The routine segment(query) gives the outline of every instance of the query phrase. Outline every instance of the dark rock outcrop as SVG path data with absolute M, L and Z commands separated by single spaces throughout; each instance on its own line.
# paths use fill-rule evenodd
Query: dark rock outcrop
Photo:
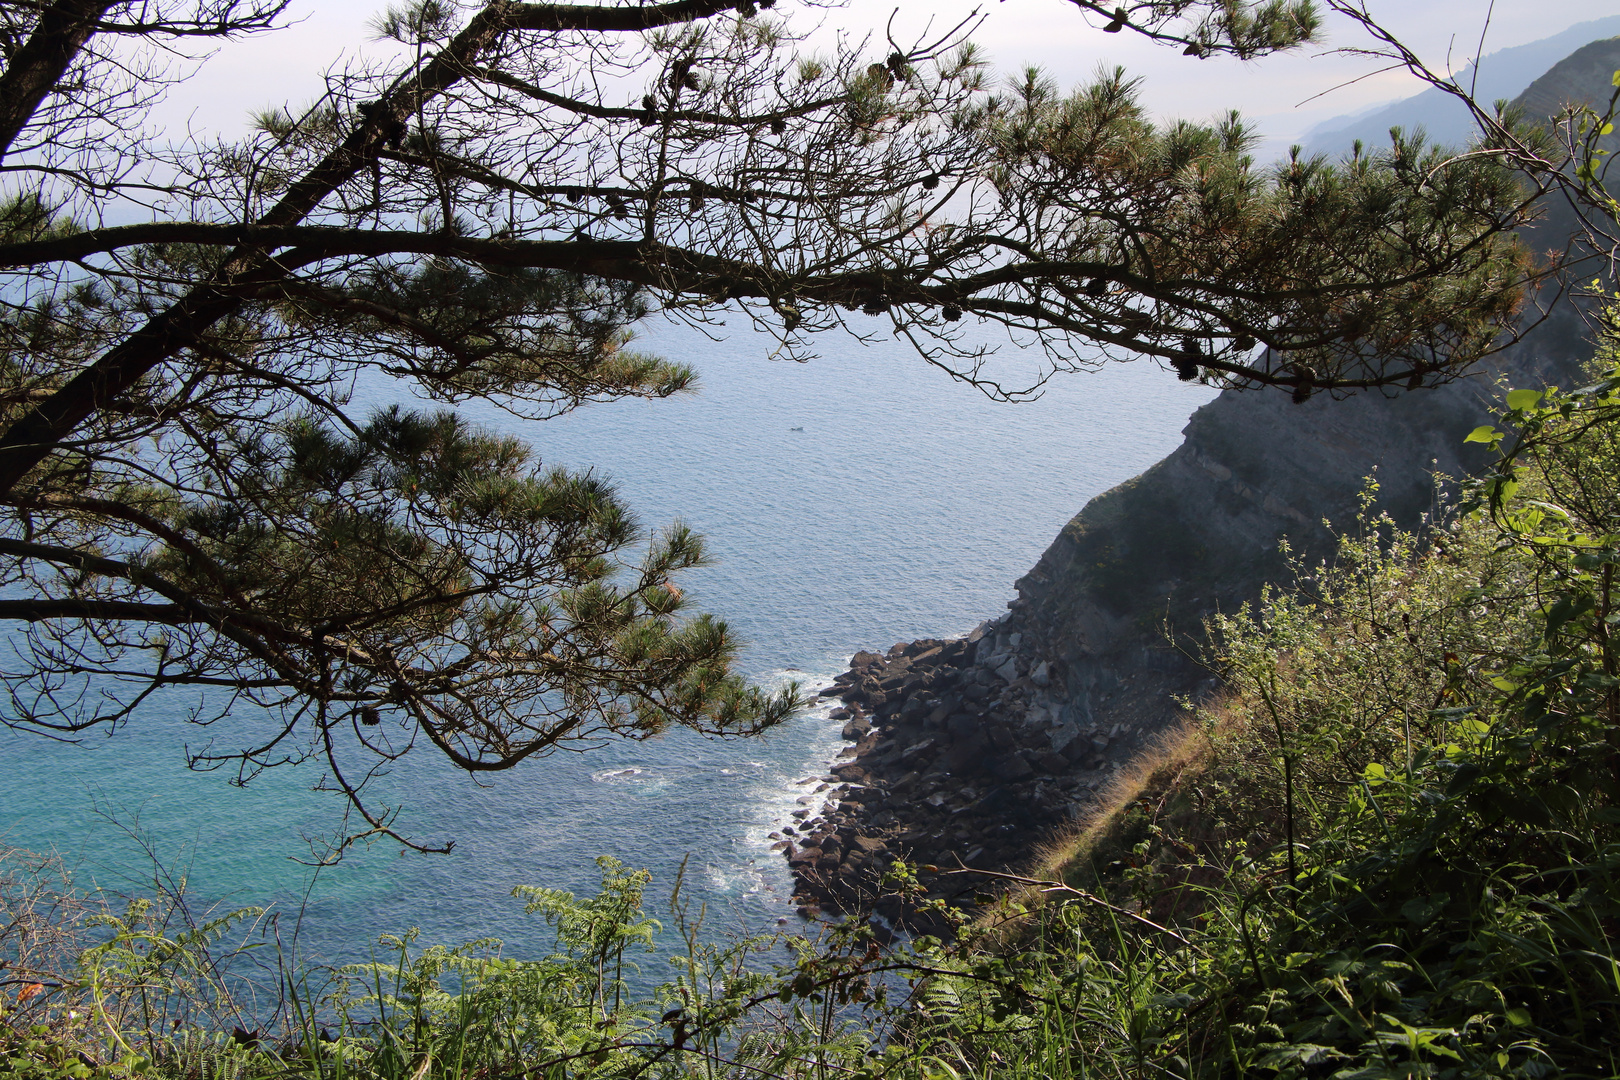
M 1485 448 L 1462 441 L 1472 429 L 1491 420 L 1503 383 L 1532 386 L 1578 378 L 1593 349 L 1579 306 L 1565 299 L 1538 320 L 1532 311 L 1525 336 L 1471 378 L 1422 392 L 1293 402 L 1279 391 L 1225 392 L 1191 416 L 1181 447 L 1143 474 L 1088 502 L 1020 582 L 1010 612 L 960 641 L 925 640 L 895 646 L 884 655 L 861 651 L 825 695 L 842 697 L 852 717 L 844 733 L 856 742 L 832 773 L 845 784 L 840 801 L 804 828 L 811 837 L 793 864 L 803 904 L 898 914 L 875 890 L 876 873 L 895 856 L 941 867 L 931 894 L 959 901 L 985 884 L 971 875 L 944 873 L 960 863 L 995 871 L 1022 869 L 1055 826 L 1082 813 L 1108 776 L 1176 718 L 1178 698 L 1197 698 L 1214 684 L 1192 658 L 1206 617 L 1257 600 L 1264 584 L 1291 580 L 1286 549 L 1309 564 L 1332 555 L 1336 531 L 1352 526 L 1369 478 L 1378 484 L 1376 507 L 1405 529 L 1421 529 L 1450 479 L 1476 473 L 1492 460 Z M 1620 38 L 1582 49 L 1531 86 L 1535 107 L 1577 98 L 1576 88 L 1620 68 Z M 1554 213 L 1526 234 L 1531 247 L 1561 246 L 1574 231 L 1574 219 Z
M 1024 579 L 1001 630 L 1027 641 L 1028 663 L 1047 663 L 1066 722 L 1082 727 L 1162 725 L 1172 712 L 1171 695 L 1196 693 L 1204 676 L 1186 655 L 1185 643 L 1199 636 L 1204 618 L 1258 599 L 1263 584 L 1292 580 L 1283 545 L 1308 565 L 1333 555 L 1336 531 L 1354 527 L 1360 497 L 1370 479 L 1378 485 L 1376 507 L 1405 529 L 1418 529 L 1437 504 L 1436 476 L 1459 478 L 1477 473 L 1493 460 L 1485 448 L 1462 441 L 1473 428 L 1492 421 L 1504 385 L 1535 386 L 1579 380 L 1594 351 L 1582 305 L 1549 289 L 1544 312 L 1533 297 L 1523 318 L 1524 336 L 1468 378 L 1428 391 L 1293 402 L 1281 392 L 1225 392 L 1191 416 L 1182 446 L 1145 473 L 1094 499 L 1068 524 Z M 1562 101 L 1608 98 L 1610 76 L 1620 65 L 1620 37 L 1584 46 L 1536 81 L 1518 101 L 1532 118 L 1550 115 Z M 1565 251 L 1579 224 L 1567 206 L 1555 205 L 1522 235 L 1532 251 Z M 1600 260 L 1571 269 L 1570 279 L 1589 280 L 1598 273 Z
M 1123 745 L 1118 732 L 1073 730 L 1062 722 L 1045 670 L 1026 664 L 1019 638 L 982 629 L 967 638 L 949 642 L 925 640 L 895 646 L 886 654 L 860 653 L 832 688 L 853 713 L 844 733 L 855 742 L 830 772 L 843 785 L 822 815 L 805 822 L 803 846 L 785 848 L 802 908 L 875 911 L 894 920 L 907 913 L 878 887 L 879 876 L 897 857 L 940 868 L 923 874 L 932 895 L 959 902 L 984 885 L 969 875 L 948 873 L 958 865 L 1009 867 L 1026 859 L 1030 842 L 1069 818 L 1097 789 Z

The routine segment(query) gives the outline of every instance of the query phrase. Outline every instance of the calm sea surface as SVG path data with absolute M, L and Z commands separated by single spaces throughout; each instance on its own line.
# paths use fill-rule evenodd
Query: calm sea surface
M 690 329 L 654 324 L 639 345 L 696 366 L 702 391 L 670 401 L 614 403 L 536 425 L 484 410 L 478 419 L 527 438 L 546 462 L 593 468 L 613 478 L 647 527 L 681 519 L 705 535 L 718 564 L 690 575 L 683 584 L 748 642 L 744 672 L 767 685 L 794 678 L 817 690 L 859 649 L 963 632 L 1003 611 L 1013 583 L 1088 499 L 1142 470 L 1177 446 L 1188 413 L 1212 395 L 1143 362 L 1055 380 L 1036 403 L 997 405 L 925 364 L 900 344 L 827 337 L 822 358 L 805 364 L 769 360 L 770 343 L 734 325 L 716 342 Z M 495 934 L 516 954 L 541 950 L 551 939 L 507 894 L 519 883 L 593 891 L 596 855 L 611 854 L 654 873 L 654 896 L 665 896 L 682 859 L 689 857 L 688 880 L 716 929 L 769 926 L 788 914 L 789 876 L 765 835 L 784 822 L 841 744 L 824 706 L 759 740 L 723 742 L 676 735 L 535 761 L 479 786 L 422 750 L 398 766 L 385 788 L 410 833 L 426 840 L 456 839 L 454 853 L 424 858 L 380 843 L 310 877 L 302 835 L 332 832 L 342 809 L 334 797 L 309 790 L 321 778 L 314 768 L 273 770 L 239 790 L 225 776 L 188 773 L 181 748 L 209 737 L 182 722 L 188 698 L 161 700 L 119 732 L 72 747 L 0 728 L 0 841 L 64 855 L 82 883 L 140 892 L 154 873 L 146 849 L 203 902 L 276 905 L 289 913 L 308 894 L 299 950 L 329 961 L 361 958 L 379 933 L 421 927 L 424 941 L 454 943 Z M 1009 377 L 1028 377 L 1035 361 L 1004 349 Z

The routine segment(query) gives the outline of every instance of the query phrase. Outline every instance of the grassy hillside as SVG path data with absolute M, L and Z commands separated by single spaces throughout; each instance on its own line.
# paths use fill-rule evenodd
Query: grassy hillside
M 1332 564 L 1300 566 L 1297 586 L 1212 622 L 1206 660 L 1226 686 L 1117 786 L 1110 807 L 1053 850 L 1014 898 L 995 903 L 953 943 L 888 940 L 871 925 L 849 922 L 821 940 L 790 936 L 793 964 L 761 967 L 766 940 L 704 945 L 693 911 L 672 911 L 684 949 L 649 958 L 653 925 L 640 907 L 645 876 L 604 861 L 602 895 L 586 901 L 545 889 L 522 890 L 526 911 L 556 928 L 555 954 L 515 961 L 490 940 L 453 949 L 420 946 L 411 932 L 382 942 L 377 963 L 333 972 L 274 963 L 274 936 L 245 934 L 252 911 L 208 921 L 189 916 L 178 896 L 116 908 L 51 887 L 41 869 L 13 862 L 0 919 L 0 1076 L 33 1080 L 151 1075 L 187 1080 L 260 1076 L 379 1080 L 557 1077 L 1140 1077 L 1519 1077 L 1620 1075 L 1620 641 L 1620 363 L 1578 392 L 1515 390 L 1502 420 L 1469 436 L 1503 453 L 1502 464 L 1421 536 L 1397 531 L 1378 513 L 1375 488 Z M 669 980 L 651 1000 L 629 1000 L 622 976 L 630 963 L 668 963 Z M 891 885 L 914 887 L 903 864 Z
M 1620 1069 L 1620 969 L 1617 965 L 1620 790 L 1620 601 L 1613 578 L 1620 542 L 1620 368 L 1579 393 L 1515 391 L 1503 431 L 1475 432 L 1510 455 L 1448 520 L 1433 523 L 1425 539 L 1393 531 L 1372 502 L 1330 566 L 1300 567 L 1296 589 L 1270 592 L 1259 607 L 1213 620 L 1207 658 L 1227 689 L 1215 706 L 1189 712 L 1186 725 L 1117 786 L 1107 807 L 1037 868 L 1052 896 L 1092 896 L 1087 933 L 1112 932 L 1123 910 L 1166 955 L 1147 966 L 1163 1000 L 1185 1003 L 1151 1012 L 1162 1054 L 1194 1073 L 1275 1072 L 1284 1075 L 1615 1075 Z

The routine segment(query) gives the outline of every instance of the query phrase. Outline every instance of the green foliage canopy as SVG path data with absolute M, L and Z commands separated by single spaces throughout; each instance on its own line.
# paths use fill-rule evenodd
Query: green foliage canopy
M 1500 341 L 1528 269 L 1509 232 L 1527 214 L 1527 194 L 1484 156 L 1449 159 L 1411 139 L 1341 164 L 1299 158 L 1270 171 L 1251 162 L 1252 134 L 1235 116 L 1212 125 L 1151 123 L 1120 72 L 1064 95 L 1035 73 L 999 92 L 958 30 L 869 59 L 850 47 L 811 55 L 774 5 L 697 0 L 595 6 L 418 0 L 378 18 L 391 59 L 331 69 L 323 95 L 305 109 L 267 109 L 246 138 L 166 143 L 147 134 L 152 105 L 204 47 L 278 26 L 284 0 L 55 0 L 5 7 L 0 26 L 0 274 L 0 618 L 20 627 L 4 673 L 11 723 L 66 736 L 127 720 L 161 687 L 207 690 L 198 720 L 265 707 L 275 716 L 255 743 L 204 748 L 196 765 L 235 764 L 243 781 L 268 764 L 315 757 L 372 831 L 392 832 L 392 812 L 362 797 L 370 778 L 424 738 L 465 770 L 490 771 L 605 735 L 645 736 L 677 723 L 716 735 L 755 732 L 786 717 L 795 700 L 747 688 L 729 672 L 736 645 L 714 620 L 687 616 L 675 577 L 704 558 L 697 539 L 679 528 L 649 541 L 600 479 L 548 470 L 524 447 L 434 410 L 356 416 L 348 401 L 357 382 L 386 376 L 445 406 L 482 399 L 527 419 L 626 396 L 663 397 L 692 387 L 690 369 L 630 349 L 630 327 L 654 311 L 697 321 L 730 304 L 779 338 L 784 356 L 807 356 L 811 336 L 864 312 L 958 375 L 1002 395 L 959 322 L 966 314 L 1036 336 L 1057 368 L 1093 367 L 1111 354 L 1156 356 L 1184 377 L 1312 390 L 1434 383 L 1459 373 Z M 1315 16 L 1300 4 L 1152 4 L 1127 7 L 1119 27 L 1249 57 L 1309 39 Z

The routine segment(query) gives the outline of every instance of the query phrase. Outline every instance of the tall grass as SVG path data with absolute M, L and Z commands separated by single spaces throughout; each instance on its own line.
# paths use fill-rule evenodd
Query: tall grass
M 979 918 L 946 910 L 957 937 L 886 942 L 856 921 L 807 936 L 714 942 L 677 891 L 670 913 L 680 947 L 661 957 L 643 897 L 647 876 L 604 858 L 601 893 L 591 899 L 539 888 L 518 890 L 513 916 L 546 919 L 557 944 L 544 958 L 508 958 L 494 939 L 453 947 L 421 944 L 413 931 L 382 939 L 374 961 L 329 971 L 288 963 L 253 910 L 192 918 L 177 895 L 115 908 L 44 887 L 39 865 L 6 879 L 0 1076 L 22 1080 L 152 1074 L 182 1080 L 413 1080 L 701 1077 L 705 1080 L 1210 1077 L 1620 1077 L 1620 641 L 1620 596 L 1620 367 L 1581 393 L 1514 393 L 1504 432 L 1475 433 L 1504 447 L 1502 468 L 1421 536 L 1396 532 L 1370 501 L 1332 566 L 1301 567 L 1298 584 L 1211 626 L 1208 662 L 1224 679 L 1224 697 L 1198 709 L 1118 786 L 1106 808 Z M 668 974 L 651 997 L 635 998 L 628 972 L 657 962 Z M 911 868 L 900 863 L 889 885 L 928 906 Z M 766 962 L 785 943 L 791 963 Z

